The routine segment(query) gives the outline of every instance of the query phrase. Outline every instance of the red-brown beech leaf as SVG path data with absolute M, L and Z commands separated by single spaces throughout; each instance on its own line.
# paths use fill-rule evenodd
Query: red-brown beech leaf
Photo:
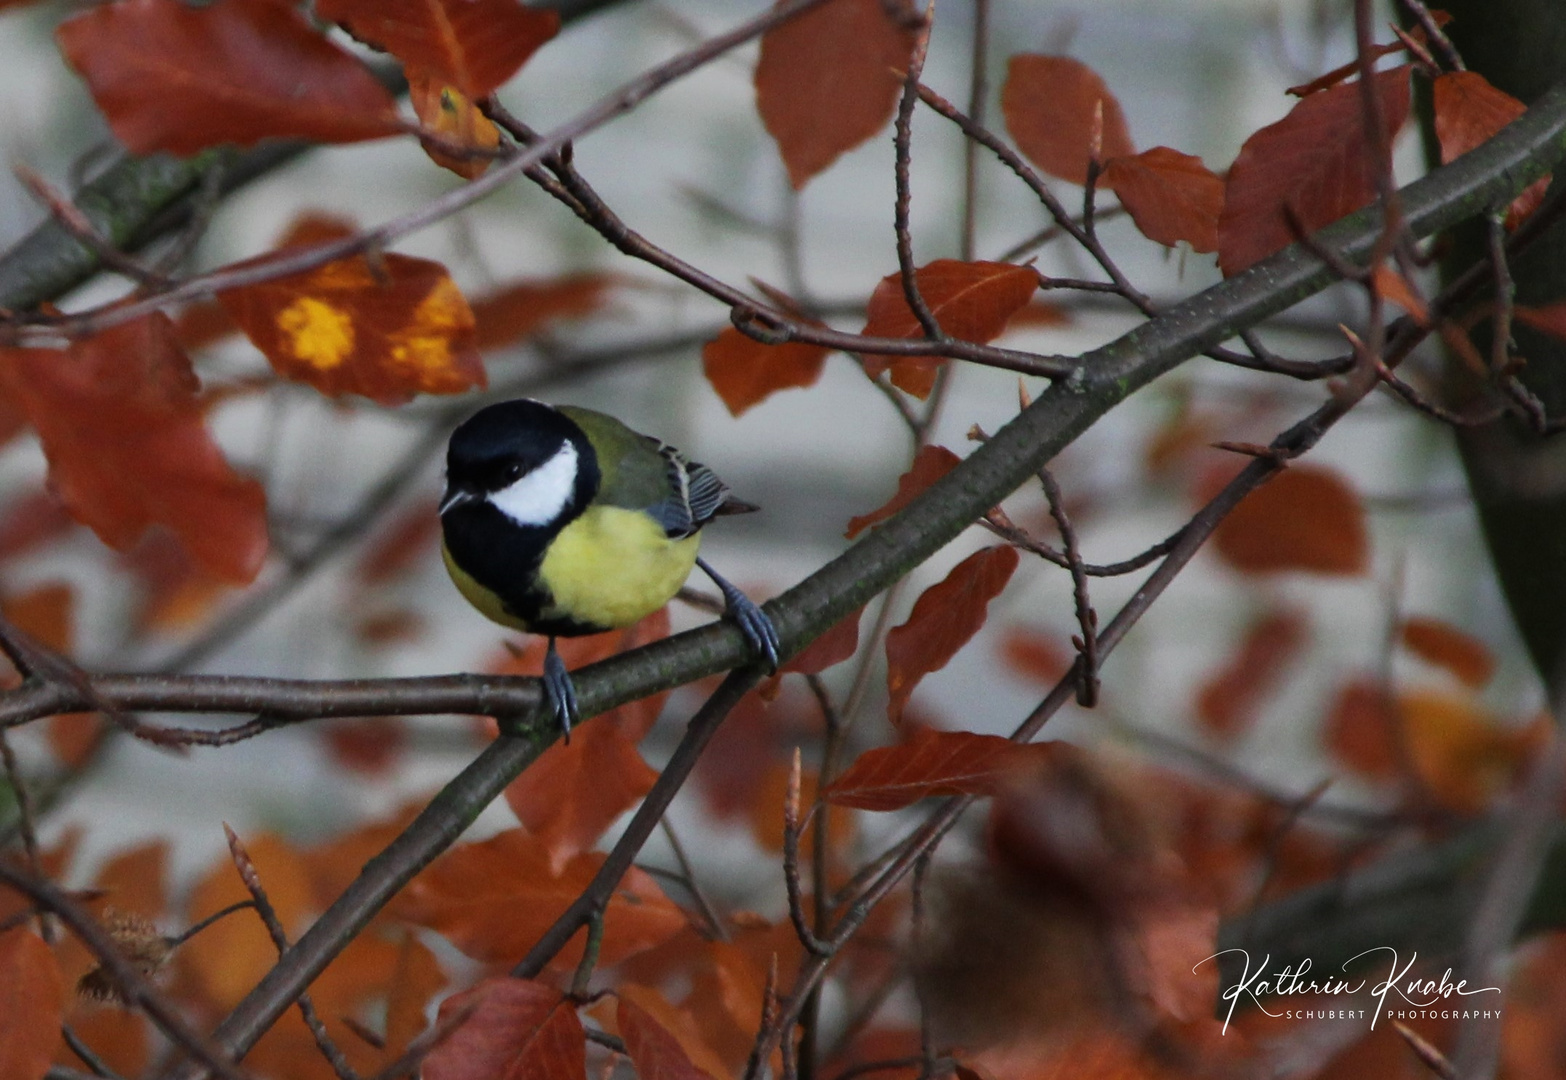
M 1267 698 L 1276 688 L 1290 662 L 1297 657 L 1307 640 L 1308 624 L 1297 611 L 1280 610 L 1266 613 L 1248 627 L 1238 647 L 1226 662 L 1202 684 L 1197 696 L 1197 716 L 1206 730 L 1220 738 L 1232 738 L 1248 730 L 1255 722 Z
M 791 660 L 783 666 L 782 671 L 809 675 L 817 674 L 853 656 L 858 649 L 860 620 L 863 612 L 862 607 L 854 611 L 823 633 Z
M 813 386 L 818 380 L 831 349 L 798 341 L 772 345 L 759 342 L 730 326 L 705 345 L 702 350 L 703 370 L 709 382 L 732 414 L 737 417 L 779 390 Z
M 1446 164 L 1484 143 L 1526 111 L 1526 107 L 1521 101 L 1491 85 L 1482 75 L 1473 71 L 1458 71 L 1439 75 L 1433 82 L 1434 127 L 1440 147 L 1442 164 Z M 1542 202 L 1551 178 L 1547 176 L 1530 185 L 1510 205 L 1505 226 L 1513 229 Z
M 554 36 L 561 24 L 558 12 L 530 9 L 514 0 L 317 0 L 316 12 L 322 18 L 343 24 L 355 37 L 393 54 L 408 68 L 429 79 L 453 87 L 470 100 L 484 97 L 508 81 L 542 44 Z
M 660 714 L 667 692 L 618 707 L 574 731 L 571 741 L 554 743 L 505 790 L 505 799 L 523 825 L 548 848 L 552 874 L 561 874 L 568 859 L 592 847 L 611 824 L 646 795 L 659 774 L 646 763 L 637 748 Z M 570 671 L 668 636 L 670 624 L 667 609 L 662 609 L 626 630 L 569 639 L 560 643 L 560 655 Z M 507 674 L 542 675 L 544 653 L 536 638 L 526 650 L 503 668 Z
M 1213 540 L 1216 551 L 1232 566 L 1245 573 L 1258 574 L 1291 571 L 1303 571 L 1331 575 L 1362 574 L 1368 566 L 1369 541 L 1363 508 L 1355 492 L 1337 472 L 1323 466 L 1295 465 L 1280 474 L 1247 497 L 1218 527 Z
M 793 187 L 800 188 L 844 153 L 871 138 L 891 120 L 901 86 L 900 72 L 908 70 L 915 39 L 914 31 L 896 25 L 882 0 L 832 0 L 763 34 L 755 77 L 758 110 L 764 126 L 778 144 Z
M 861 532 L 893 516 L 934 483 L 957 466 L 961 460 L 955 453 L 941 446 L 930 444 L 920 449 L 908 471 L 899 478 L 897 490 L 891 499 L 878 509 L 851 519 L 845 533 L 845 538 L 852 540 Z
M 426 1080 L 504 1080 L 510 1078 L 536 1080 L 581 1080 L 585 1073 L 585 1034 L 573 1003 L 558 990 L 539 982 L 507 977 L 489 978 L 442 1001 L 437 1020 L 438 1026 L 471 1009 L 467 1018 L 423 1060 L 422 1073 Z
M 338 144 L 382 137 L 403 130 L 392 97 L 358 60 L 316 32 L 292 3 L 281 0 L 223 0 L 200 8 L 175 0 L 117 0 L 91 9 L 61 24 L 55 35 L 69 63 L 80 72 L 117 138 L 135 155 L 164 151 L 184 156 L 223 143 L 249 145 L 265 138 L 299 138 Z
M 1227 177 L 1224 207 L 1218 223 L 1219 268 L 1230 276 L 1295 241 L 1295 235 L 1288 218 L 1288 207 L 1306 230 L 1315 231 L 1373 201 L 1377 164 L 1371 159 L 1358 81 L 1333 86 L 1302 99 L 1284 118 L 1254 133 L 1246 140 Z M 1405 65 L 1375 75 L 1375 87 L 1389 136 L 1395 136 L 1407 118 L 1410 100 L 1409 68 Z
M 558 874 L 552 870 L 547 845 L 519 828 L 503 832 L 487 840 L 453 848 L 412 881 L 394 904 L 400 917 L 438 931 L 469 956 L 488 963 L 512 964 L 520 960 L 567 906 L 581 894 L 605 861 L 602 852 L 584 852 L 568 860 Z M 663 942 L 689 924 L 683 912 L 661 892 L 651 877 L 634 868 L 626 875 L 607 905 L 599 962 L 608 966 Z M 578 940 L 564 949 L 558 962 L 574 966 L 582 953 Z
M 1514 311 L 1516 321 L 1560 340 L 1566 341 L 1566 300 L 1536 307 L 1517 306 Z
M 1217 223 L 1224 204 L 1224 181 L 1205 167 L 1200 158 L 1161 146 L 1131 156 L 1112 158 L 1106 163 L 1099 183 L 1113 190 L 1139 230 L 1148 238 L 1171 247 L 1184 240 L 1195 252 L 1217 251 Z
M 482 352 L 521 342 L 556 320 L 590 315 L 603 306 L 610 290 L 617 280 L 613 275 L 601 273 L 581 273 L 550 279 L 518 281 L 472 300 L 472 309 L 477 325 L 476 345 Z
M 1002 109 L 1007 129 L 1023 154 L 1047 174 L 1080 185 L 1086 182 L 1097 114 L 1101 115 L 1098 160 L 1102 161 L 1136 154 L 1120 105 L 1099 75 L 1083 63 L 1068 57 L 1020 53 L 1011 58 L 1002 93 Z
M 1049 751 L 1048 744 L 1020 744 L 995 735 L 913 728 L 901 745 L 867 750 L 821 793 L 832 804 L 873 811 L 899 810 L 927 797 L 959 795 L 989 795 L 1014 774 L 1036 766 Z
M 951 337 L 980 344 L 988 343 L 1004 331 L 1009 319 L 1026 305 L 1038 287 L 1038 276 L 1032 268 L 1005 263 L 940 259 L 914 271 L 919 291 L 943 332 Z M 877 285 L 867 305 L 867 322 L 862 333 L 868 336 L 899 338 L 922 338 L 926 334 L 906 299 L 900 273 L 885 276 Z M 928 357 L 895 357 L 867 353 L 864 358 L 865 370 L 873 379 L 890 368 L 892 384 L 921 399 L 928 397 L 943 359 Z
M 1496 657 L 1483 642 L 1445 621 L 1428 617 L 1411 617 L 1404 621 L 1399 631 L 1402 644 L 1420 658 L 1446 670 L 1464 684 L 1478 690 L 1486 685 L 1494 675 L 1497 665 Z
M 647 1012 L 622 996 L 617 1004 L 617 1023 L 639 1080 L 715 1080 L 711 1075 L 694 1064 L 677 1039 Z
M 906 622 L 888 632 L 886 647 L 888 666 L 889 717 L 894 724 L 900 721 L 902 712 L 914 688 L 924 676 L 945 666 L 982 626 L 987 616 L 987 604 L 1003 590 L 1019 562 L 1017 551 L 1009 546 L 995 546 L 978 551 L 958 564 L 943 581 L 927 589 L 917 600 Z
M 114 549 L 129 550 L 149 527 L 159 524 L 173 531 L 200 566 L 225 580 L 247 585 L 260 569 L 267 550 L 264 494 L 258 482 L 234 472 L 207 431 L 196 392 L 199 384 L 166 316 L 158 313 L 73 343 L 69 350 L 0 350 L 0 385 L 19 404 L 38 433 L 49 467 L 50 484 L 72 514 Z
M 63 980 L 54 956 L 49 947 L 29 929 L 17 927 L 0 934 L 0 1078 L 7 1080 L 39 1080 L 48 1069 L 56 1045 L 59 1041 L 64 1007 Z
M 487 385 L 484 370 L 475 345 L 475 315 L 443 266 L 437 262 L 393 253 L 380 253 L 373 267 L 364 255 L 340 259 L 304 273 L 224 291 L 218 299 L 281 376 L 310 384 L 328 396 L 359 394 L 387 406 L 405 403 L 419 393 L 452 394 Z M 349 234 L 351 225 L 308 217 L 296 225 L 279 245 L 284 248 Z

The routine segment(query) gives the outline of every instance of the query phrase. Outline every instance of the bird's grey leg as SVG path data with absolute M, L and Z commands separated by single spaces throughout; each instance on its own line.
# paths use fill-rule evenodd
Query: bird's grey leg
M 543 686 L 551 708 L 564 733 L 565 742 L 569 743 L 572 725 L 579 719 L 578 705 L 573 683 L 564 663 L 556 649 L 556 638 L 550 635 L 544 663 Z
M 727 616 L 738 625 L 753 653 L 765 663 L 769 672 L 775 673 L 779 665 L 780 640 L 776 629 L 769 617 L 748 597 L 714 570 L 706 561 L 698 557 L 696 562 L 718 587 L 724 598 Z

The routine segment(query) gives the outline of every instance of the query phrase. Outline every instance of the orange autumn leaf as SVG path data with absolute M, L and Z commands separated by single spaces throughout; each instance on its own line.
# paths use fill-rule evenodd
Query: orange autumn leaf
M 1086 182 L 1096 122 L 1099 126 L 1098 161 L 1136 154 L 1119 103 L 1098 74 L 1078 60 L 1067 57 L 1020 53 L 1011 58 L 1002 92 L 1002 108 L 1007 129 L 1023 154 L 1047 174 L 1079 185 Z
M 392 97 L 357 59 L 319 34 L 293 4 L 280 0 L 233 0 L 197 7 L 174 0 L 120 0 L 92 8 L 62 23 L 55 34 L 68 62 L 82 74 L 119 141 L 134 155 L 163 151 L 185 156 L 224 143 L 249 145 L 266 138 L 299 138 L 340 144 L 386 136 L 402 130 Z
M 826 802 L 871 811 L 899 810 L 927 797 L 959 795 L 990 795 L 1015 774 L 1034 766 L 1049 752 L 1046 744 L 1022 744 L 994 735 L 913 728 L 903 744 L 864 751 L 823 793 Z
M 44 545 L 64 537 L 76 524 L 55 495 L 40 485 L 31 491 L 24 491 L 7 500 L 0 508 L 0 563 L 34 552 Z M 0 352 L 0 364 L 4 354 Z
M 1360 87 L 1357 81 L 1333 86 L 1304 98 L 1283 118 L 1248 137 L 1227 176 L 1224 206 L 1218 224 L 1219 265 L 1225 275 L 1233 275 L 1296 240 L 1289 218 L 1290 210 L 1306 230 L 1315 231 L 1371 202 L 1376 192 L 1376 170 L 1365 129 Z M 1407 118 L 1410 101 L 1409 68 L 1404 65 L 1375 75 L 1375 89 L 1389 136 L 1395 136 Z
M 589 315 L 601 308 L 617 279 L 613 275 L 598 273 L 580 273 L 549 279 L 518 281 L 475 299 L 471 304 L 477 327 L 476 345 L 482 352 L 517 343 L 527 339 L 554 321 Z
M 1409 760 L 1425 789 L 1446 806 L 1460 813 L 1478 814 L 1519 781 L 1548 738 L 1548 720 L 1524 727 L 1504 724 L 1470 696 L 1420 690 L 1401 693 L 1396 701 Z
M 554 921 L 587 887 L 606 857 L 601 852 L 585 852 L 567 860 L 558 875 L 552 869 L 548 847 L 519 828 L 503 832 L 485 841 L 456 846 L 416 878 L 393 905 L 399 917 L 439 932 L 470 957 L 489 963 L 511 964 L 520 960 Z M 607 905 L 599 962 L 609 966 L 665 940 L 687 925 L 685 914 L 660 891 L 650 876 L 634 868 L 624 877 Z M 574 965 L 581 956 L 580 937 L 564 949 L 556 963 Z
M 1402 752 L 1398 744 L 1400 721 L 1395 698 L 1373 682 L 1355 679 L 1341 687 L 1329 708 L 1323 724 L 1322 740 L 1329 754 L 1346 768 L 1369 779 L 1386 780 L 1396 776 L 1401 766 Z
M 395 55 L 412 73 L 452 87 L 470 100 L 485 97 L 509 80 L 538 49 L 555 35 L 561 22 L 557 11 L 531 9 L 514 0 L 316 0 L 316 13 L 323 19 L 343 24 L 356 38 Z
M 889 122 L 894 112 L 902 81 L 898 74 L 909 69 L 915 38 L 913 30 L 896 24 L 882 0 L 832 0 L 768 31 L 762 36 L 755 80 L 757 107 L 764 126 L 777 143 L 794 189 L 800 188 L 844 153 L 871 138 Z
M 29 929 L 18 927 L 0 933 L 0 1076 L 8 1080 L 37 1080 L 45 1075 L 59 1039 L 65 1000 L 63 979 L 50 948 Z
M 830 350 L 823 346 L 794 342 L 773 345 L 759 342 L 731 326 L 703 346 L 703 373 L 731 413 L 737 417 L 779 390 L 813 386 L 818 380 Z
M 76 342 L 65 352 L 34 349 L 0 350 L 0 382 L 37 430 L 49 467 L 50 484 L 72 514 L 114 549 L 127 550 L 154 524 L 172 530 L 197 563 L 214 575 L 236 584 L 248 584 L 260 570 L 267 551 L 265 500 L 260 484 L 235 472 L 207 431 L 196 393 L 199 384 L 166 316 L 157 313 Z
M 345 770 L 369 778 L 386 777 L 398 763 L 409 740 L 406 722 L 401 717 L 356 717 L 331 721 L 324 726 L 322 736 L 331 762 Z
M 625 982 L 617 989 L 617 1001 L 623 1005 L 629 1003 L 676 1040 L 682 1053 L 698 1071 L 710 1077 L 721 1078 L 731 1074 L 730 1066 L 709 1043 L 715 1025 L 697 1017 L 690 1006 L 674 1006 L 658 989 L 635 982 Z M 706 964 L 712 944 L 698 938 L 694 948 L 683 950 L 683 955 L 700 964 Z M 616 1020 L 623 1029 L 624 1021 L 617 1013 Z
M 899 478 L 897 491 L 891 499 L 878 509 L 850 520 L 845 533 L 846 538 L 852 540 L 865 529 L 892 517 L 926 489 L 957 466 L 961 460 L 955 453 L 943 447 L 931 444 L 920 449 L 908 471 Z
M 1038 287 L 1038 277 L 1033 268 L 1004 263 L 939 259 L 915 270 L 915 279 L 923 300 L 945 335 L 961 340 L 984 345 L 1005 331 L 1009 319 L 1026 306 Z M 900 273 L 884 276 L 869 299 L 864 336 L 896 338 L 924 338 L 925 332 L 907 301 Z M 890 368 L 892 384 L 922 399 L 928 397 L 943 359 L 865 354 L 865 370 L 873 379 Z
M 1434 80 L 1432 90 L 1434 127 L 1444 165 L 1484 143 L 1526 111 L 1526 107 L 1521 101 L 1490 84 L 1484 76 L 1473 70 L 1443 73 Z M 1513 230 L 1541 203 L 1551 180 L 1547 176 L 1533 183 L 1512 201 L 1505 225 Z
M 1051 637 L 1032 629 L 1014 626 L 1004 631 L 1000 647 L 1001 658 L 1009 670 L 1019 677 L 1051 687 L 1069 670 L 1073 662 L 1071 654 Z
M 1255 722 L 1268 696 L 1275 691 L 1288 665 L 1297 658 L 1307 641 L 1308 626 L 1303 616 L 1295 611 L 1280 610 L 1266 613 L 1251 623 L 1236 649 L 1226 662 L 1204 682 L 1198 691 L 1196 702 L 1197 715 L 1206 731 L 1220 738 L 1232 738 L 1248 730 Z
M 395 1061 L 426 1028 L 426 1011 L 430 1001 L 446 986 L 446 978 L 433 953 L 410 931 L 401 938 L 387 996 L 384 1034 L 385 1044 L 382 1050 L 383 1068 Z
M 1016 550 L 1009 546 L 995 546 L 978 551 L 958 564 L 943 581 L 927 589 L 917 600 L 906 622 L 888 632 L 886 647 L 888 667 L 889 720 L 898 723 L 911 693 L 924 676 L 945 666 L 985 623 L 988 603 L 1003 590 L 1020 561 Z
M 1496 657 L 1483 642 L 1445 621 L 1427 617 L 1412 617 L 1403 621 L 1399 633 L 1402 644 L 1421 659 L 1446 670 L 1469 688 L 1478 689 L 1486 685 L 1494 675 L 1497 665 Z
M 748 799 L 747 815 L 752 837 L 763 851 L 776 855 L 781 854 L 784 848 L 784 810 L 790 781 L 791 765 L 775 760 L 766 765 L 764 773 L 748 787 L 746 794 Z M 832 816 L 828 824 L 828 850 L 833 853 L 851 850 L 856 824 L 849 815 Z M 815 803 L 820 777 L 812 770 L 802 770 L 800 785 L 800 806 L 806 809 Z M 815 847 L 815 830 L 805 829 L 800 838 L 801 859 L 812 860 Z
M 683 1049 L 679 1040 L 648 1013 L 625 997 L 620 997 L 617 1009 L 617 1023 L 639 1080 L 714 1080 L 713 1075 L 697 1067 Z
M 45 648 L 57 653 L 70 654 L 74 637 L 74 589 L 70 584 L 62 582 L 48 582 L 0 600 L 0 612 L 13 626 L 29 636 Z
M 195 983 L 208 1001 L 225 1010 L 237 1003 L 277 962 L 277 949 L 254 911 L 240 911 L 215 923 L 180 947 L 175 956 L 183 973 Z M 261 834 L 245 843 L 250 858 L 286 932 L 293 937 L 303 931 L 310 915 L 317 911 L 306 866 L 298 850 L 273 834 Z M 251 898 L 226 849 L 193 888 L 187 905 L 192 923 L 234 903 Z
M 472 156 L 448 153 L 432 143 L 424 142 L 424 150 L 434 163 L 468 180 L 475 179 L 487 170 L 494 159 L 481 152 L 496 150 L 500 141 L 500 132 L 494 123 L 481 113 L 473 101 L 455 88 L 418 72 L 409 72 L 409 97 L 416 114 L 426 129 L 467 150 L 480 151 Z
M 218 298 L 280 376 L 309 384 L 329 396 L 359 394 L 386 406 L 405 403 L 419 393 L 452 394 L 487 385 L 475 342 L 475 317 L 441 263 L 393 253 L 380 253 L 373 264 L 364 255 L 340 259 L 304 273 L 225 291 Z M 285 248 L 349 235 L 350 225 L 309 217 L 292 228 L 279 246 Z
M 443 1000 L 436 1023 L 447 1023 L 464 1010 L 472 1014 L 425 1058 L 421 1071 L 425 1080 L 494 1080 L 509 1077 L 527 1077 L 539 1080 L 578 1080 L 585 1075 L 585 1034 L 573 1002 L 557 990 L 537 981 L 497 976 Z
M 1205 167 L 1200 158 L 1160 146 L 1136 155 L 1111 158 L 1104 167 L 1100 184 L 1113 190 L 1139 230 L 1148 238 L 1171 248 L 1183 240 L 1197 253 L 1217 250 L 1217 224 L 1224 202 L 1224 181 Z
M 1566 340 L 1566 300 L 1535 307 L 1517 305 L 1514 310 L 1514 317 L 1516 321 L 1540 332 L 1560 340 Z
M 554 743 L 506 789 L 505 799 L 524 826 L 548 848 L 552 872 L 559 873 L 568 859 L 590 848 L 620 815 L 638 803 L 648 793 L 659 774 L 642 759 L 637 747 L 660 715 L 667 692 L 620 706 L 573 731 L 571 740 Z M 668 636 L 669 618 L 666 607 L 627 629 L 561 641 L 558 650 L 570 671 Z M 522 654 L 502 666 L 507 674 L 541 675 L 543 662 L 543 644 L 536 638 Z
M 185 549 L 167 532 L 153 531 L 124 556 L 123 563 L 134 578 L 137 588 L 136 602 L 131 618 L 132 625 L 138 632 L 173 633 L 193 628 L 209 616 L 230 589 L 226 583 L 194 562 Z
M 1401 308 L 1422 326 L 1429 324 L 1427 307 L 1416 288 L 1400 271 L 1385 263 L 1380 263 L 1372 270 L 1371 283 L 1377 295 Z
M 1292 466 L 1246 497 L 1218 526 L 1213 541 L 1216 552 L 1235 569 L 1250 574 L 1302 571 L 1331 575 L 1355 575 L 1366 571 L 1369 555 L 1369 537 L 1362 504 L 1348 483 L 1334 469 L 1306 464 Z
M 862 607 L 852 612 L 819 636 L 782 667 L 781 671 L 808 675 L 817 674 L 853 656 L 858 649 L 860 621 L 863 611 Z

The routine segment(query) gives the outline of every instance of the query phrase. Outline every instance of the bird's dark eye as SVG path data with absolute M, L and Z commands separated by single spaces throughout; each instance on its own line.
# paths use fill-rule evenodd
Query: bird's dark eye
M 513 463 L 506 468 L 503 474 L 503 478 L 508 484 L 517 480 L 523 475 L 524 470 L 522 465 L 518 463 Z

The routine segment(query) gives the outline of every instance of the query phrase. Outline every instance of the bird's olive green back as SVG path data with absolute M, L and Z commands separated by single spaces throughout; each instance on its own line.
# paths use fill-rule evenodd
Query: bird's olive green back
M 613 417 L 590 409 L 572 406 L 560 406 L 559 410 L 583 429 L 596 452 L 601 476 L 600 490 L 594 501 L 599 504 L 634 509 L 646 509 L 666 499 L 673 493 L 668 462 L 660 452 L 656 441 L 631 429 Z

